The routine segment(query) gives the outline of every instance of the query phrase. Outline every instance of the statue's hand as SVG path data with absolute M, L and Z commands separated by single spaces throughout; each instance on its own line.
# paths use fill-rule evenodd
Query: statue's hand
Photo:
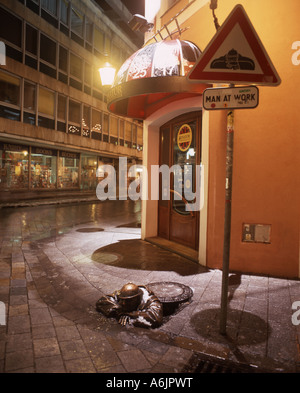
M 122 326 L 124 326 L 128 323 L 129 323 L 130 318 L 129 317 L 128 315 L 122 315 L 119 319 L 118 323 L 119 322 Z

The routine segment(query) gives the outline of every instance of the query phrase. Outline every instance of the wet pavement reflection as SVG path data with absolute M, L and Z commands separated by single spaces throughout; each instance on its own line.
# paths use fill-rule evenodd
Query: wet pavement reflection
M 273 370 L 295 370 L 299 355 L 297 348 L 297 328 L 291 324 L 291 302 L 300 292 L 299 281 L 262 277 L 232 273 L 229 278 L 229 303 L 227 336 L 221 336 L 218 331 L 219 322 L 222 272 L 208 269 L 178 255 L 141 240 L 141 206 L 139 202 L 127 201 L 107 201 L 103 203 L 87 203 L 0 209 L 0 300 L 7 305 L 8 324 L 0 327 L 0 372 L 42 372 L 48 369 L 61 372 L 129 372 L 180 372 L 195 355 L 205 354 L 243 364 L 253 364 Z M 166 319 L 161 327 L 151 330 L 120 326 L 117 322 L 101 315 L 95 309 L 96 302 L 102 295 L 111 293 L 129 281 L 140 285 L 159 282 L 176 282 L 190 287 L 193 291 L 193 296 L 186 306 Z

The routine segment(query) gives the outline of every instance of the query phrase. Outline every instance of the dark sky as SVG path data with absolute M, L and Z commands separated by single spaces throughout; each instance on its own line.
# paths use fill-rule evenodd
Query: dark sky
M 121 0 L 122 2 L 128 9 L 132 14 L 139 14 L 144 16 L 145 12 L 144 11 L 144 6 L 145 0 Z

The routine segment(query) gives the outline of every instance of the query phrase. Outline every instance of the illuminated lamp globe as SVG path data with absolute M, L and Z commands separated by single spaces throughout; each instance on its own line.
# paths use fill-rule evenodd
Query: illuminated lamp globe
M 99 71 L 102 85 L 105 86 L 112 86 L 114 81 L 116 70 L 110 63 L 106 62 L 103 67 L 99 68 Z

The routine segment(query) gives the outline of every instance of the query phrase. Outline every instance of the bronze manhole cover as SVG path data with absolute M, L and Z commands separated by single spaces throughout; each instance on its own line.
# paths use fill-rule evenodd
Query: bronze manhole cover
M 154 293 L 162 303 L 173 303 L 182 302 L 187 300 L 192 297 L 193 293 L 191 288 L 183 284 L 175 282 L 154 282 L 156 283 L 151 283 L 147 285 L 148 288 L 154 292 Z

